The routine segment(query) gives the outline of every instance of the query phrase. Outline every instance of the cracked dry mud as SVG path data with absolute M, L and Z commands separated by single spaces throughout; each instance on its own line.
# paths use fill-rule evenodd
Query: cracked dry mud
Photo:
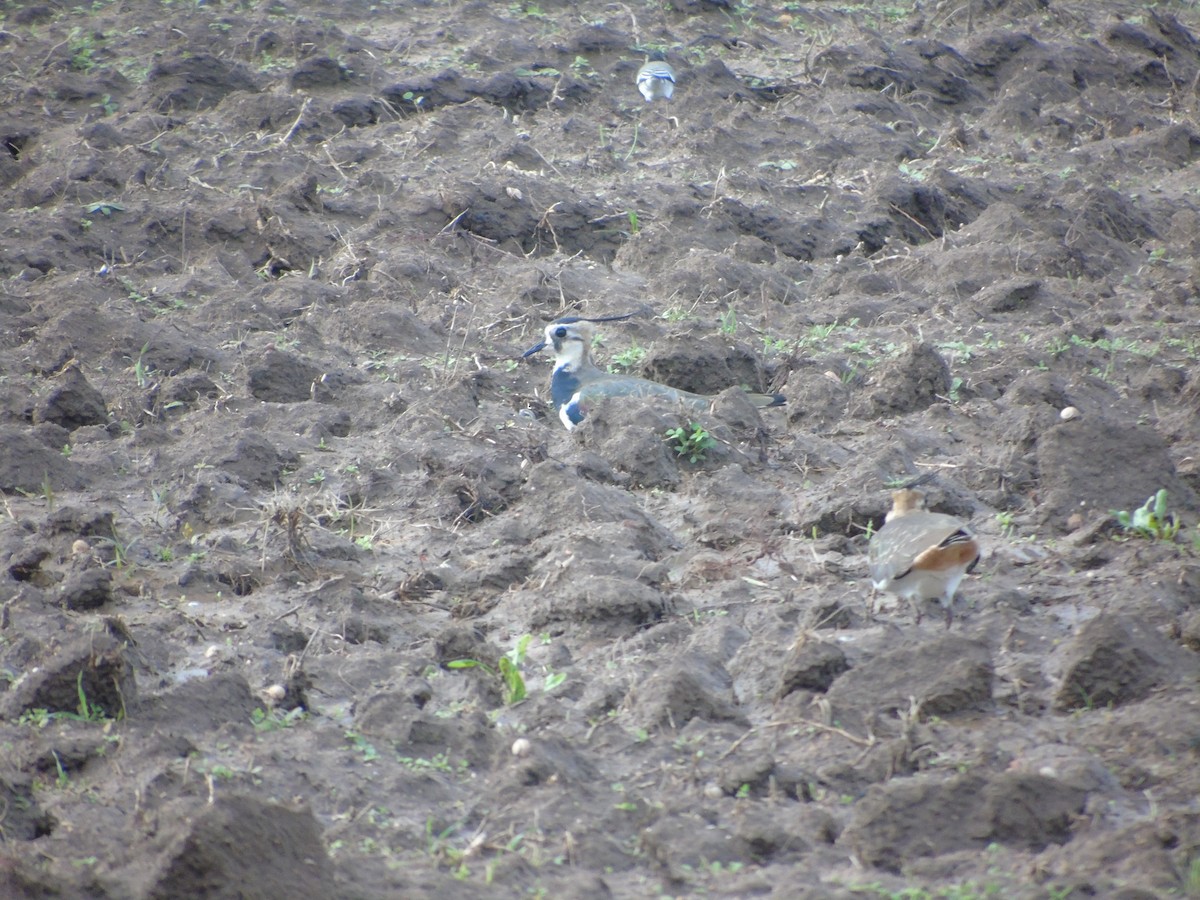
M 1181 897 L 1200 893 L 1200 299 L 1200 15 L 1193 4 L 1003 2 L 860 5 L 743 2 L 190 2 L 99 0 L 89 6 L 11 2 L 0 11 L 0 861 L 0 895 L 16 897 L 888 897 Z M 932 472 L 931 507 L 971 521 L 985 553 L 961 591 L 952 628 L 888 604 L 869 616 L 865 536 L 883 520 L 890 483 Z M 647 402 L 607 403 L 570 435 L 546 406 L 548 359 L 517 360 L 558 315 L 636 314 L 602 327 L 599 361 L 718 398 L 701 417 Z M 1172 542 L 1124 538 L 1108 511 L 1135 509 L 1162 487 L 1184 527 Z M 664 49 L 680 80 L 671 104 L 643 104 L 633 74 L 654 47 Z M 508 704 L 498 667 L 527 634 L 524 701 Z M 696 421 L 718 444 L 691 464 L 662 435 Z M 754 411 L 737 387 L 783 392 L 786 408 Z

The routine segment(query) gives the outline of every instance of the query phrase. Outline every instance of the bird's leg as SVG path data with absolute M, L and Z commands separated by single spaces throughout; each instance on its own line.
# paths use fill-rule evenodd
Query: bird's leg
M 914 614 L 915 620 L 915 624 L 919 625 L 921 623 L 923 615 L 920 606 L 920 600 L 916 595 L 908 597 Z

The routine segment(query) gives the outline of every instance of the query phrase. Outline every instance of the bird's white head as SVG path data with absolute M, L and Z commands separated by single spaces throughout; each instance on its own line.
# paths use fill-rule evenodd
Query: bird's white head
M 552 323 L 545 328 L 545 344 L 552 346 L 555 353 L 555 370 L 576 371 L 590 361 L 590 350 L 594 336 L 594 330 L 590 323 L 582 321 L 568 323 Z

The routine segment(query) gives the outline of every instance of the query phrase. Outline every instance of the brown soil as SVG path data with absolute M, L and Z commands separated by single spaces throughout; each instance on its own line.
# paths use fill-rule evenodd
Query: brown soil
M 888 6 L 667 0 L 653 3 L 96 0 L 90 7 L 10 2 L 0 13 L 0 490 L 0 895 L 39 897 L 754 897 L 999 896 L 1008 898 L 1200 896 L 1200 44 L 1195 4 L 980 2 Z M 556 316 L 628 313 L 632 320 L 604 324 L 599 360 L 704 394 L 739 385 L 785 393 L 787 407 L 757 412 L 733 389 L 696 420 L 718 443 L 693 464 L 662 437 L 691 419 L 644 401 L 604 404 L 571 434 L 546 407 L 547 358 L 518 359 Z M 883 521 L 889 484 L 933 471 L 932 508 L 971 520 L 985 551 L 961 591 L 952 628 L 891 604 L 869 615 L 865 534 Z M 1173 541 L 1126 538 L 1108 511 L 1134 509 L 1162 487 L 1185 527 Z M 656 46 L 679 72 L 671 104 L 644 105 L 633 73 Z M 499 664 L 528 634 L 524 701 L 507 703 Z

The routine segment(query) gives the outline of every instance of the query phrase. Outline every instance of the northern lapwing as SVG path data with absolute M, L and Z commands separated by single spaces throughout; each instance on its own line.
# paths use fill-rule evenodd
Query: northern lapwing
M 639 69 L 636 78 L 637 87 L 647 102 L 652 102 L 657 99 L 670 100 L 673 95 L 675 84 L 675 72 L 666 60 L 665 54 L 661 51 L 655 51 L 650 54 L 647 62 Z
M 551 378 L 551 400 L 564 426 L 570 430 L 584 420 L 590 407 L 603 398 L 621 396 L 656 397 L 700 411 L 710 409 L 713 398 L 677 389 L 664 384 L 635 376 L 611 373 L 601 370 L 591 359 L 591 347 L 595 333 L 591 323 L 628 318 L 628 315 L 593 319 L 566 317 L 546 325 L 544 339 L 523 353 L 524 359 L 551 345 L 555 353 L 555 363 Z M 781 406 L 786 400 L 781 394 L 747 394 L 757 407 Z
M 925 494 L 913 488 L 921 482 L 915 482 L 892 493 L 892 509 L 887 513 L 883 527 L 871 537 L 868 551 L 871 581 L 875 589 L 888 592 L 911 603 L 917 623 L 921 620 L 920 600 L 939 598 L 944 608 L 947 628 L 951 624 L 953 599 L 960 582 L 975 567 L 980 557 L 979 543 L 963 521 L 953 516 L 927 511 Z

